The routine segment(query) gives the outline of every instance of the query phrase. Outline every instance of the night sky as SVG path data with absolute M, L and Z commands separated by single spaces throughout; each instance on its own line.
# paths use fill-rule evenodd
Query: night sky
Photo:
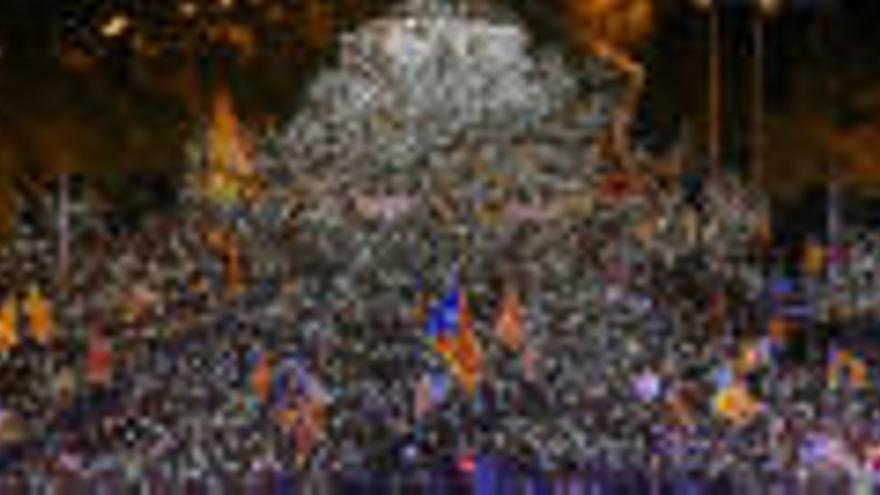
M 217 79 L 228 80 L 245 121 L 257 126 L 286 120 L 295 109 L 298 91 L 321 64 L 331 59 L 333 34 L 386 9 L 388 1 L 326 0 L 231 2 L 233 9 L 180 21 L 181 2 L 118 0 L 106 1 L 6 0 L 0 4 L 0 169 L 15 176 L 49 177 L 60 168 L 100 175 L 170 175 L 179 169 L 182 139 L 203 114 Z M 819 156 L 795 157 L 808 134 L 799 132 L 808 119 L 826 121 L 837 130 L 877 122 L 875 107 L 855 104 L 856 97 L 880 86 L 880 3 L 872 0 L 791 0 L 767 22 L 767 56 L 768 158 L 775 172 L 769 176 L 790 178 L 793 164 Z M 707 16 L 685 0 L 667 0 L 657 3 L 654 34 L 636 49 L 648 68 L 649 84 L 637 133 L 658 151 L 671 144 L 687 126 L 696 150 L 703 150 L 706 104 Z M 731 168 L 742 167 L 748 156 L 752 10 L 748 1 L 728 1 L 723 8 L 724 112 L 725 161 Z M 504 1 L 521 13 L 540 39 L 565 45 L 570 38 L 559 22 L 566 17 L 561 0 Z M 126 35 L 108 39 L 100 34 L 115 12 L 126 12 L 134 21 Z M 805 191 L 814 179 L 803 179 Z

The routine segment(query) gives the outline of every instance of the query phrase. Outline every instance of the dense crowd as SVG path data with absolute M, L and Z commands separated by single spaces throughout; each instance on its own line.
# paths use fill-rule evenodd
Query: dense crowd
M 268 185 L 259 197 L 219 206 L 194 193 L 176 213 L 147 220 L 138 231 L 115 235 L 95 228 L 74 237 L 71 273 L 56 279 L 54 254 L 48 241 L 31 241 L 0 253 L 0 426 L 4 472 L 54 475 L 114 472 L 134 480 L 152 474 L 180 480 L 243 475 L 268 469 L 301 474 L 364 473 L 427 468 L 451 457 L 492 454 L 552 472 L 604 467 L 768 478 L 804 473 L 838 473 L 865 478 L 875 466 L 880 437 L 874 350 L 854 323 L 871 324 L 878 256 L 876 235 L 862 232 L 843 241 L 845 249 L 806 248 L 795 277 L 787 277 L 772 256 L 767 207 L 759 194 L 730 177 L 716 177 L 695 188 L 680 176 L 662 177 L 649 168 L 624 170 L 608 165 L 597 142 L 614 91 L 596 90 L 592 102 L 577 101 L 576 80 L 555 57 L 528 62 L 526 41 L 514 27 L 433 14 L 417 22 L 406 12 L 346 37 L 342 67 L 319 78 L 281 142 L 281 155 L 255 157 L 256 171 Z M 433 53 L 448 32 L 458 32 L 476 48 L 450 46 Z M 436 71 L 445 75 L 431 93 L 419 92 L 418 81 Z M 488 90 L 494 93 L 480 108 L 467 104 Z M 357 100 L 365 88 L 380 92 L 372 101 Z M 426 141 L 423 120 L 437 118 Z M 377 30 L 392 41 L 377 42 Z

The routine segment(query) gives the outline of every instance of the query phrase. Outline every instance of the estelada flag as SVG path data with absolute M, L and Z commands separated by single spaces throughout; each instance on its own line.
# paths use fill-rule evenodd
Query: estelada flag
M 99 332 L 93 332 L 90 338 L 87 363 L 87 379 L 89 383 L 95 384 L 106 385 L 110 383 L 112 379 L 113 369 L 113 358 L 111 342 Z
M 32 286 L 30 290 L 25 304 L 29 319 L 29 325 L 32 338 L 38 343 L 42 345 L 48 344 L 52 339 L 54 327 L 51 311 L 51 306 L 45 299 L 40 292 L 37 286 Z
M 523 347 L 525 338 L 523 324 L 522 307 L 518 293 L 514 288 L 510 287 L 505 290 L 501 304 L 499 308 L 495 326 L 496 333 L 500 341 L 507 349 L 518 353 Z
M 474 330 L 473 317 L 468 306 L 466 295 L 461 291 L 459 298 L 460 307 L 458 335 L 454 354 L 456 362 L 456 374 L 461 384 L 469 396 L 473 395 L 481 378 L 483 357 L 482 350 Z
M 0 309 L 0 351 L 9 351 L 16 347 L 19 342 L 18 327 L 18 318 L 16 304 L 14 298 L 10 297 L 5 301 Z

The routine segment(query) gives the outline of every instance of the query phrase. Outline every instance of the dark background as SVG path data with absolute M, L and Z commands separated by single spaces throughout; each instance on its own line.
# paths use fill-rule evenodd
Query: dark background
M 6 0 L 0 3 L 0 198 L 14 190 L 38 199 L 61 170 L 84 174 L 109 206 L 133 203 L 136 210 L 155 203 L 169 204 L 168 198 L 183 167 L 182 143 L 205 116 L 214 88 L 228 83 L 243 121 L 258 129 L 285 122 L 295 110 L 300 91 L 321 65 L 332 61 L 335 34 L 385 10 L 393 2 L 354 0 L 236 0 L 223 7 L 222 1 L 192 0 L 199 12 L 189 18 L 181 13 L 182 1 L 158 0 Z M 766 19 L 767 185 L 780 207 L 803 212 L 802 227 L 810 230 L 824 216 L 796 206 L 820 202 L 829 170 L 846 170 L 850 160 L 863 163 L 847 173 L 847 197 L 854 218 L 871 218 L 869 203 L 880 181 L 872 161 L 851 157 L 872 156 L 880 106 L 880 28 L 880 2 L 869 0 L 790 0 L 774 15 Z M 707 58 L 707 15 L 685 0 L 655 1 L 655 22 L 650 36 L 631 48 L 647 67 L 649 82 L 636 132 L 653 149 L 662 151 L 686 132 L 697 155 L 705 150 Z M 753 8 L 748 0 L 722 2 L 724 165 L 746 171 L 749 154 Z M 563 0 L 496 0 L 519 12 L 541 42 L 572 46 L 573 32 Z M 116 38 L 101 35 L 101 27 L 119 12 L 131 20 L 131 28 Z

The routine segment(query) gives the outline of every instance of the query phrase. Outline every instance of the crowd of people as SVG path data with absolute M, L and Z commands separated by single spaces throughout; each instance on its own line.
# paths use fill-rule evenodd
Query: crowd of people
M 2 300 L 17 316 L 2 318 L 4 464 L 7 474 L 124 472 L 134 480 L 153 472 L 171 479 L 241 476 L 262 468 L 295 473 L 370 472 L 423 467 L 470 452 L 496 455 L 556 473 L 601 463 L 618 470 L 637 465 L 659 471 L 694 470 L 710 475 L 786 476 L 803 471 L 869 473 L 879 440 L 874 351 L 842 322 L 781 317 L 766 301 L 798 289 L 775 287 L 773 262 L 751 250 L 767 252 L 758 241 L 719 263 L 710 244 L 697 244 L 668 258 L 635 249 L 639 239 L 614 242 L 633 250 L 618 269 L 600 253 L 609 243 L 595 237 L 607 223 L 528 222 L 534 241 L 513 236 L 515 243 L 437 234 L 426 248 L 419 227 L 440 226 L 413 209 L 408 217 L 378 221 L 350 216 L 340 224 L 369 222 L 360 233 L 347 235 L 303 222 L 284 270 L 255 272 L 246 240 L 218 234 L 218 226 L 191 213 L 163 221 L 148 222 L 141 232 L 116 238 L 94 234 L 76 241 L 94 255 L 73 268 L 66 286 L 51 284 L 53 264 L 46 250 L 35 250 L 24 273 L 36 281 L 18 292 L 9 284 Z M 453 349 L 459 349 L 462 320 L 470 317 L 478 348 L 478 367 L 470 384 L 429 333 L 432 307 L 453 294 L 468 301 L 467 311 L 452 318 Z M 873 277 L 870 236 L 862 235 L 836 267 L 837 280 L 860 283 Z M 833 281 L 827 255 L 818 272 L 807 254 L 794 285 L 820 287 L 812 295 L 822 298 Z M 732 269 L 746 253 L 761 266 Z
M 597 142 L 614 91 L 596 89 L 591 102 L 577 101 L 577 85 L 559 58 L 531 61 L 522 33 L 505 25 L 452 18 L 445 12 L 417 23 L 418 12 L 379 21 L 345 39 L 341 68 L 320 76 L 287 133 L 280 138 L 280 156 L 253 156 L 258 194 L 190 195 L 176 212 L 148 218 L 138 230 L 115 235 L 96 227 L 74 235 L 70 271 L 59 274 L 51 241 L 16 239 L 0 253 L 0 465 L 3 480 L 108 477 L 125 484 L 147 479 L 239 481 L 266 471 L 303 480 L 324 477 L 385 480 L 394 472 L 406 478 L 479 484 L 485 459 L 495 459 L 515 474 L 553 473 L 570 482 L 576 473 L 683 479 L 725 477 L 763 484 L 776 479 L 847 478 L 867 487 L 880 464 L 876 349 L 870 339 L 878 255 L 876 234 L 848 235 L 832 250 L 810 242 L 793 270 L 775 259 L 767 206 L 759 194 L 727 175 L 691 185 L 684 173 L 661 175 L 647 156 L 641 169 L 622 169 L 607 163 Z M 450 45 L 434 54 L 448 27 L 484 50 Z M 445 69 L 437 94 L 421 91 L 418 81 Z M 480 108 L 468 104 L 494 86 L 479 78 L 501 80 Z M 361 102 L 364 89 L 391 92 Z M 423 120 L 436 119 L 426 140 Z

